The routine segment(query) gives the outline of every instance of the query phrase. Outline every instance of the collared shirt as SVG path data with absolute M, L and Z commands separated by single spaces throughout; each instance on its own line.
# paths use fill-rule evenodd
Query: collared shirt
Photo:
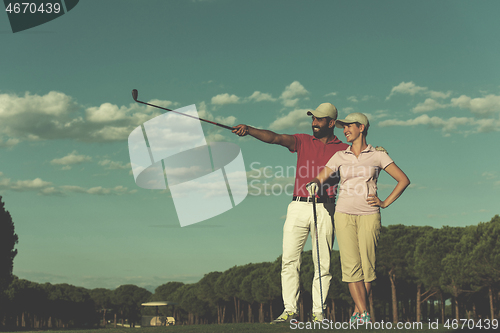
M 295 182 L 293 196 L 308 197 L 309 194 L 304 186 L 310 181 L 321 171 L 328 160 L 336 153 L 349 147 L 348 145 L 342 142 L 335 136 L 325 144 L 320 140 L 308 134 L 295 134 L 295 150 L 291 151 L 293 153 L 297 152 L 297 164 Z M 321 197 L 327 196 L 331 198 L 335 197 L 336 186 L 339 180 L 338 176 L 337 179 L 332 179 L 330 183 L 325 185 L 325 191 L 318 191 Z
M 328 162 L 326 166 L 335 172 L 340 171 L 340 178 L 339 195 L 336 210 L 343 213 L 355 215 L 366 215 L 376 213 L 380 211 L 380 207 L 373 207 L 368 204 L 366 200 L 369 194 L 377 194 L 377 182 L 378 176 L 381 170 L 386 168 L 393 161 L 386 152 L 380 151 L 369 145 L 362 151 L 358 157 L 352 152 L 350 147 L 344 151 L 336 153 Z

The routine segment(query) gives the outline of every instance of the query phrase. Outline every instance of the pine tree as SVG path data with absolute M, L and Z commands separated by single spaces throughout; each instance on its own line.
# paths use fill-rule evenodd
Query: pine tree
M 18 237 L 15 233 L 14 226 L 11 215 L 4 207 L 4 203 L 0 195 L 0 294 L 2 294 L 9 285 L 12 280 L 13 261 L 15 256 L 17 255 L 17 250 L 13 248 L 18 242 Z

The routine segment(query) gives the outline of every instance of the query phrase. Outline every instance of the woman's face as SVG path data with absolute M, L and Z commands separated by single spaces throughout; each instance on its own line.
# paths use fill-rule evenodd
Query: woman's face
M 344 124 L 344 131 L 343 131 L 346 138 L 347 142 L 354 142 L 357 138 L 361 136 L 362 130 L 364 129 L 364 125 L 359 126 L 355 123 L 351 123 L 349 124 Z

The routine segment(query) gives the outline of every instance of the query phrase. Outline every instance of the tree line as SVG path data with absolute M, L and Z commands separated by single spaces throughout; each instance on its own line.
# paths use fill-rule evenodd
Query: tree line
M 141 307 L 141 303 L 152 301 L 172 301 L 177 305 L 159 308 L 162 315 L 175 317 L 177 324 L 215 324 L 249 322 L 269 322 L 283 311 L 280 276 L 281 268 L 281 256 L 274 261 L 235 266 L 223 272 L 210 272 L 196 283 L 169 282 L 157 287 L 154 293 L 134 285 L 123 285 L 114 290 L 101 288 L 87 289 L 66 284 L 40 284 L 14 277 L 8 286 L 0 291 L 0 326 L 8 327 L 45 328 L 94 327 L 105 324 L 109 320 L 116 325 L 125 321 L 132 326 L 140 322 L 141 315 L 154 315 L 155 309 Z M 396 322 L 438 320 L 442 323 L 447 319 L 491 319 L 500 317 L 498 311 L 500 279 L 500 216 L 496 215 L 488 222 L 466 227 L 446 227 L 441 228 L 393 225 L 382 228 L 377 255 L 377 279 L 373 284 L 372 293 L 369 298 L 370 310 L 373 319 Z M 353 304 L 346 284 L 341 281 L 340 257 L 338 251 L 333 251 L 331 258 L 332 281 L 326 302 L 327 306 L 326 317 L 334 321 L 348 321 L 353 309 Z M 311 251 L 305 251 L 303 256 L 300 274 L 301 294 L 299 301 L 300 321 L 309 320 L 311 312 L 311 283 L 314 272 Z

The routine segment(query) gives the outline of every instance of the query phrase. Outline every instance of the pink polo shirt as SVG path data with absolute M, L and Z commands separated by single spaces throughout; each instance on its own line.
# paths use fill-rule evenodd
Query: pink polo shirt
M 373 207 L 368 204 L 366 200 L 369 194 L 377 194 L 377 181 L 380 171 L 393 162 L 387 153 L 377 150 L 369 144 L 361 153 L 358 158 L 351 150 L 351 147 L 343 151 L 337 152 L 328 162 L 326 166 L 335 172 L 339 169 L 340 173 L 339 195 L 336 207 L 336 211 L 353 215 L 368 215 L 380 212 L 380 207 Z
M 313 136 L 306 134 L 295 134 L 295 149 L 292 153 L 297 152 L 297 163 L 296 176 L 293 195 L 301 197 L 308 197 L 309 195 L 305 186 L 312 179 L 317 176 L 319 172 L 323 169 L 327 161 L 337 152 L 345 149 L 350 146 L 342 142 L 335 136 L 325 144 L 321 141 Z M 332 177 L 326 185 L 320 196 L 323 197 L 327 196 L 331 198 L 335 197 L 335 191 L 340 177 Z

